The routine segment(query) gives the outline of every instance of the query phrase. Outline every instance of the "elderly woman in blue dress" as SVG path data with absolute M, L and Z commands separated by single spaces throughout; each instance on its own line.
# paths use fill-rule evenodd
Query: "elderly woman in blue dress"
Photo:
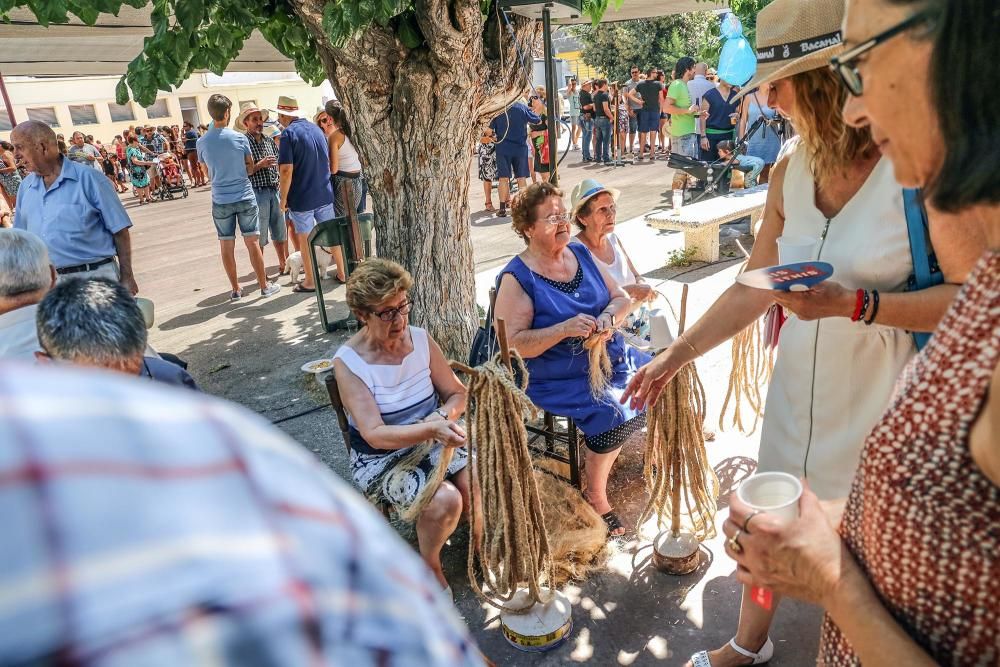
M 357 267 L 346 284 L 347 303 L 363 327 L 335 352 L 334 370 L 343 403 L 349 415 L 352 476 L 356 485 L 369 497 L 388 501 L 398 508 L 408 507 L 419 497 L 445 448 L 455 448 L 445 479 L 415 522 L 420 554 L 445 589 L 449 588 L 441 567 L 440 551 L 470 504 L 465 431 L 456 421 L 466 408 L 467 393 L 434 340 L 423 329 L 409 325 L 411 276 L 402 266 L 389 260 L 372 258 Z M 399 466 L 416 445 L 430 441 L 437 443 L 415 469 Z
M 528 187 L 516 200 L 512 209 L 513 227 L 526 243 L 525 251 L 510 261 L 501 273 L 495 311 L 506 323 L 510 343 L 526 361 L 529 377 L 527 393 L 537 407 L 571 419 L 586 436 L 586 498 L 608 525 L 611 536 L 620 536 L 626 531 L 607 497 L 607 480 L 612 466 L 627 438 L 645 425 L 645 413 L 617 403 L 630 377 L 650 357 L 624 345 L 622 337 L 615 329 L 630 311 L 631 299 L 603 267 L 599 266 L 585 247 L 571 243 L 571 224 L 559 189 L 546 182 Z M 582 343 L 592 336 L 600 336 L 612 363 L 612 375 L 604 397 L 593 398 L 589 386 L 589 356 Z

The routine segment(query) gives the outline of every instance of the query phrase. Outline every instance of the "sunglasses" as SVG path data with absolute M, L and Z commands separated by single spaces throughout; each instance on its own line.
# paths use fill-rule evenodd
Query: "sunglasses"
M 396 319 L 397 316 L 406 316 L 412 310 L 412 302 L 407 302 L 398 307 L 386 309 L 372 313 L 384 322 L 391 322 Z
M 929 19 L 928 12 L 918 12 L 896 25 L 891 27 L 860 44 L 831 59 L 830 67 L 839 77 L 852 96 L 862 96 L 864 89 L 862 77 L 857 68 L 857 59 L 875 47 Z
M 331 118 L 326 117 L 328 118 L 322 118 L 319 120 L 319 124 L 327 124 L 332 122 Z

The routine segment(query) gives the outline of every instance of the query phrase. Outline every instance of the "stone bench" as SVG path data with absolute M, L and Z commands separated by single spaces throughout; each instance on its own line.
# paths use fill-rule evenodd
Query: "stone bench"
M 685 205 L 678 213 L 671 209 L 654 212 L 645 217 L 646 223 L 652 227 L 658 229 L 683 232 L 685 249 L 693 251 L 691 258 L 699 261 L 714 262 L 720 259 L 719 238 L 721 225 L 750 215 L 752 220 L 763 211 L 767 194 L 767 185 L 761 185 L 751 189 L 736 190 L 722 196 L 706 199 L 694 204 Z

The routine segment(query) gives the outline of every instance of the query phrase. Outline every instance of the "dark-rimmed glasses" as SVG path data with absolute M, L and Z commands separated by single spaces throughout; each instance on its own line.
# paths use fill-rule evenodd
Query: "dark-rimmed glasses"
M 391 322 L 396 319 L 397 316 L 406 316 L 412 310 L 412 302 L 406 302 L 398 307 L 387 309 L 371 313 L 376 316 L 381 320 L 385 322 Z
M 864 90 L 862 78 L 857 68 L 856 61 L 861 56 L 877 46 L 929 19 L 927 12 L 918 12 L 898 24 L 872 37 L 860 44 L 831 59 L 830 68 L 837 74 L 852 96 L 861 96 Z

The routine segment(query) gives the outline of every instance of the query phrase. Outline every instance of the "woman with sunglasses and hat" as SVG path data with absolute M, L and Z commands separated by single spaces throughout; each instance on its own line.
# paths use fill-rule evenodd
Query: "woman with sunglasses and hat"
M 834 277 L 807 292 L 795 293 L 753 289 L 737 283 L 728 289 L 700 320 L 634 378 L 627 392 L 638 406 L 654 401 L 676 370 L 751 325 L 776 302 L 792 313 L 780 332 L 776 364 L 768 390 L 758 458 L 760 471 L 780 471 L 804 478 L 822 500 L 845 498 L 854 477 L 864 439 L 887 407 L 898 375 L 916 351 L 911 331 L 933 331 L 983 248 L 978 236 L 952 228 L 933 240 L 945 283 L 917 292 L 906 292 L 913 267 L 901 189 L 894 177 L 892 164 L 881 156 L 868 128 L 849 127 L 839 113 L 848 94 L 828 65 L 830 57 L 841 51 L 840 27 L 843 16 L 843 0 L 775 0 L 757 15 L 758 75 L 745 89 L 768 88 L 768 103 L 793 122 L 800 135 L 773 169 L 764 215 L 748 266 L 751 270 L 778 264 L 777 240 L 781 235 L 815 239 L 811 259 L 832 263 Z M 739 626 L 734 640 L 715 651 L 694 655 L 695 667 L 760 664 L 774 652 L 767 632 L 777 604 L 766 610 L 754 603 L 745 588 Z
M 334 357 L 334 370 L 339 392 L 349 416 L 350 454 L 353 481 L 365 495 L 404 510 L 417 501 L 446 447 L 454 450 L 445 478 L 415 522 L 420 553 L 445 590 L 450 589 L 442 571 L 440 552 L 464 513 L 468 515 L 470 503 L 466 432 L 458 422 L 467 405 L 467 391 L 450 367 L 441 349 L 423 328 L 408 325 L 412 277 L 401 265 L 385 259 L 373 258 L 364 262 L 351 274 L 346 286 L 347 304 L 363 327 L 339 348 Z M 435 444 L 414 469 L 396 470 L 416 446 L 430 440 Z
M 526 242 L 525 250 L 506 265 L 500 275 L 494 315 L 505 320 L 510 344 L 524 357 L 530 379 L 526 392 L 537 407 L 572 420 L 584 434 L 587 448 L 585 464 L 587 500 L 604 520 L 612 537 L 622 536 L 626 530 L 607 497 L 607 482 L 610 470 L 624 443 L 645 426 L 645 412 L 620 404 L 618 400 L 632 372 L 650 357 L 624 344 L 623 337 L 615 331 L 631 310 L 631 299 L 605 269 L 601 267 L 581 244 L 571 243 L 570 223 L 560 190 L 550 183 L 532 184 L 515 198 L 512 213 L 514 231 Z M 590 364 L 585 341 L 594 336 L 596 344 L 605 345 L 612 368 L 611 380 L 601 396 L 592 396 L 589 378 Z
M 850 94 L 842 112 L 850 125 L 869 128 L 881 151 L 892 163 L 897 181 L 906 187 L 921 187 L 928 203 L 931 237 L 946 230 L 985 235 L 986 247 L 924 351 L 906 368 L 891 404 L 867 438 L 858 471 L 840 519 L 828 517 L 809 489 L 802 496 L 799 519 L 780 526 L 765 514 L 757 516 L 734 496 L 724 529 L 741 581 L 818 604 L 826 610 L 817 662 L 826 665 L 994 665 L 1000 663 L 1000 538 L 1000 234 L 1000 158 L 981 149 L 1000 141 L 1000 112 L 992 97 L 1000 82 L 1000 68 L 980 66 L 994 57 L 997 5 L 976 0 L 848 0 L 843 36 L 849 49 L 832 60 Z

